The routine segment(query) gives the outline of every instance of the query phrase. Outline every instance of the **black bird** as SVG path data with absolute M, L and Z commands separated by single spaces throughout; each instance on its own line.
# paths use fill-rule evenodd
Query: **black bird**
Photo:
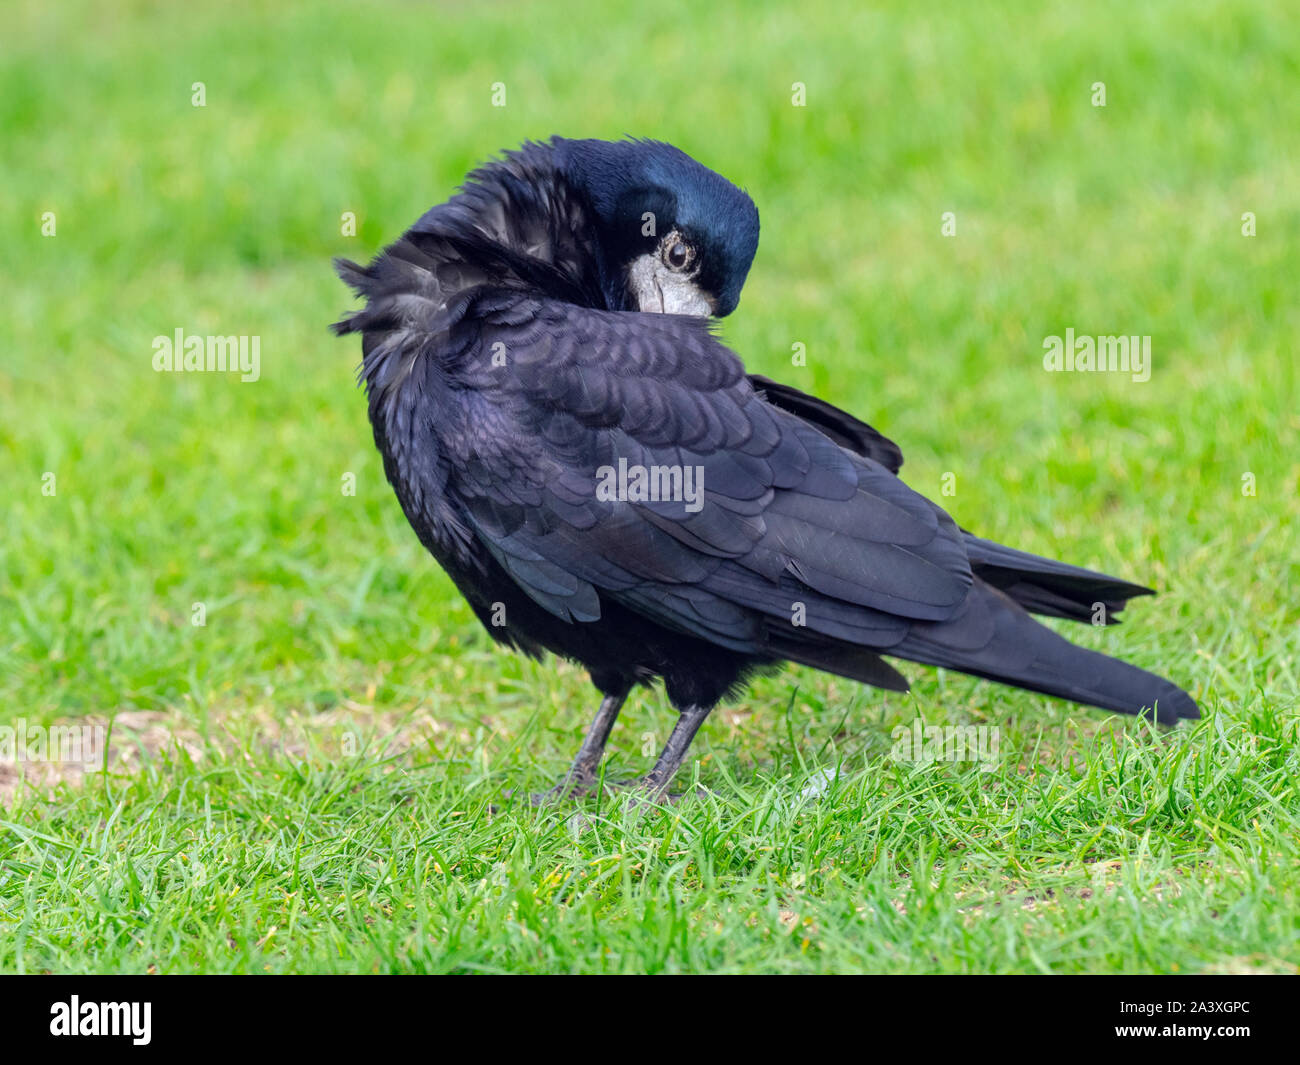
M 759 213 L 746 193 L 669 144 L 642 140 L 611 142 L 559 139 L 526 145 L 472 172 L 459 193 L 431 210 L 367 267 L 340 260 L 339 274 L 368 304 L 334 326 L 337 333 L 363 333 L 363 377 L 376 444 L 407 519 L 495 639 L 537 657 L 546 649 L 585 665 L 604 700 L 572 767 L 551 794 L 579 796 L 593 787 L 609 733 L 632 686 L 661 678 L 679 718 L 652 771 L 631 785 L 662 795 L 707 714 L 754 671 L 789 660 L 897 692 L 909 686 L 881 655 L 933 665 L 1166 724 L 1200 715 L 1190 696 L 1166 679 L 1070 643 L 1029 615 L 1112 622 L 1129 599 L 1150 589 L 974 537 L 897 477 L 903 456 L 895 444 L 853 416 L 794 388 L 745 371 L 742 361 L 715 337 L 711 320 L 734 311 L 759 242 Z

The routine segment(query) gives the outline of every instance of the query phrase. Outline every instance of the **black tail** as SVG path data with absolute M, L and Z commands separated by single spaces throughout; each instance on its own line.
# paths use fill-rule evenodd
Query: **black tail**
M 1016 550 L 963 532 L 973 574 L 1004 592 L 1013 600 L 1032 613 L 1077 621 L 1108 625 L 1117 623 L 1119 613 L 1131 598 L 1153 594 L 1151 589 L 1096 572 Z
M 1182 718 L 1199 718 L 1199 708 L 1189 695 L 1170 681 L 1113 658 L 1076 646 L 1034 620 L 1008 594 L 977 579 L 960 613 L 947 621 L 915 624 L 904 641 L 885 653 L 925 664 L 940 666 L 1006 684 L 1118 712 L 1145 715 L 1170 726 Z

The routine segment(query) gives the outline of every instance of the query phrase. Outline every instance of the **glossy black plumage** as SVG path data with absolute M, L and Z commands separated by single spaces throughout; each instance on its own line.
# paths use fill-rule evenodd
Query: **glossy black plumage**
M 376 443 L 407 518 L 496 638 L 534 654 L 546 649 L 582 662 L 616 707 L 633 684 L 662 676 L 675 707 L 709 709 L 754 668 L 790 659 L 886 688 L 905 690 L 906 682 L 881 655 L 930 663 L 1121 712 L 1156 711 L 1161 722 L 1198 715 L 1194 702 L 1171 682 L 1074 646 L 1030 618 L 1027 611 L 1089 621 L 1101 603 L 1108 623 L 1142 587 L 981 541 L 899 480 L 902 452 L 873 428 L 821 400 L 753 374 L 712 333 L 709 318 L 640 313 L 628 286 L 628 264 L 663 238 L 641 232 L 647 214 L 685 234 L 700 259 L 694 281 L 722 315 L 734 308 L 758 242 L 758 214 L 742 192 L 668 145 L 555 140 L 522 149 L 472 174 L 461 194 L 431 211 L 367 268 L 343 262 L 339 271 L 368 304 L 335 328 L 364 333 L 364 375 Z M 598 471 L 622 460 L 630 466 L 701 469 L 705 496 L 695 513 L 678 501 L 603 500 L 597 491 Z

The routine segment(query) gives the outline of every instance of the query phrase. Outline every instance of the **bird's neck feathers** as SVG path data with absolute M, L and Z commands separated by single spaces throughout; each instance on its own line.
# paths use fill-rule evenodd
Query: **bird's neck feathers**
M 411 229 L 406 237 L 438 257 L 479 268 L 488 283 L 533 290 L 537 294 L 597 307 L 603 303 L 588 212 L 558 167 L 553 144 L 529 143 L 471 172 L 459 192 L 447 202 L 431 209 Z M 470 271 L 465 280 L 475 283 Z
M 335 324 L 336 333 L 364 332 L 362 377 L 375 400 L 391 395 L 409 377 L 417 362 L 414 352 L 436 350 L 440 360 L 451 365 L 462 352 L 450 340 L 452 329 L 484 298 L 496 305 L 517 295 L 567 301 L 590 307 L 605 307 L 597 256 L 585 208 L 557 167 L 551 144 L 530 144 L 472 172 L 459 193 L 432 209 L 367 267 L 341 260 L 337 265 L 342 279 L 367 301 L 366 307 Z M 430 337 L 442 338 L 431 346 Z

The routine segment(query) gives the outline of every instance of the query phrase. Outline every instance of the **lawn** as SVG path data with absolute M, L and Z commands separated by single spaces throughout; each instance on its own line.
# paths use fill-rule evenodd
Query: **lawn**
M 1300 548 L 1300 299 L 1300 29 L 1288 2 L 760 5 L 448 4 L 185 5 L 23 1 L 7 6 L 0 69 L 5 311 L 0 324 L 0 726 L 112 725 L 108 773 L 45 763 L 0 763 L 0 970 L 23 972 L 1285 972 L 1300 969 Z M 665 809 L 631 810 L 612 799 L 534 812 L 507 793 L 546 787 L 566 766 L 596 705 L 583 672 L 498 651 L 409 529 L 384 478 L 355 379 L 360 345 L 326 330 L 352 304 L 329 260 L 370 257 L 495 151 L 550 134 L 668 139 L 749 190 L 763 215 L 763 240 L 740 307 L 722 332 L 751 368 L 816 393 L 870 420 L 904 448 L 904 478 L 980 535 L 1154 585 L 1115 628 L 1070 627 L 1073 638 L 1165 674 L 1194 693 L 1204 719 L 1173 730 L 907 664 L 913 692 L 898 696 L 794 667 L 761 681 L 705 724 L 685 770 L 708 794 Z M 1151 336 L 1151 376 L 1045 372 L 1043 339 L 1065 333 Z M 258 374 L 155 372 L 154 339 L 177 331 L 257 338 Z M 917 722 L 998 728 L 998 757 L 986 763 L 898 761 L 894 736 Z M 661 690 L 634 694 L 610 743 L 610 778 L 644 773 L 673 720 Z

